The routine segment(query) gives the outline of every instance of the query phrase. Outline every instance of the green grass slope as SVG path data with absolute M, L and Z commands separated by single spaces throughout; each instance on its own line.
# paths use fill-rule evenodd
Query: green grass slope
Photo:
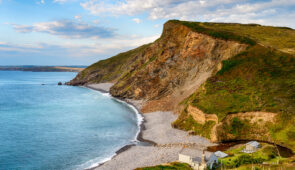
M 135 62 L 141 55 L 142 53 L 150 44 L 146 44 L 135 49 L 125 52 L 119 54 L 110 58 L 103 60 L 101 60 L 91 65 L 78 74 L 77 77 L 67 84 L 74 85 L 81 85 L 93 83 L 98 83 L 109 82 L 113 81 L 117 79 L 123 74 L 129 71 L 129 70 L 133 68 L 131 67 Z
M 221 121 L 228 113 L 234 113 L 252 111 L 264 111 L 278 113 L 284 113 L 284 115 L 292 115 L 295 111 L 295 57 L 272 49 L 267 49 L 261 46 L 257 45 L 242 53 L 228 60 L 224 61 L 222 69 L 214 76 L 209 79 L 204 86 L 205 86 L 205 90 L 199 90 L 192 98 L 192 104 L 196 106 L 207 113 L 213 114 L 217 114 Z
M 290 54 L 295 55 L 295 30 L 287 27 L 282 27 L 264 26 L 256 24 L 249 24 L 227 23 L 213 23 L 203 22 L 205 23 L 197 22 L 190 22 L 184 21 L 172 20 L 168 22 L 173 22 L 185 25 L 200 33 L 204 33 L 213 37 L 229 40 L 234 40 L 238 41 L 242 43 L 253 45 L 257 43 L 261 44 L 267 47 L 269 46 L 279 50 Z
M 183 103 L 190 104 L 197 107 L 207 114 L 216 114 L 221 122 L 228 114 L 241 112 L 260 111 L 279 113 L 278 119 L 275 125 L 268 128 L 272 135 L 272 140 L 289 147 L 295 150 L 295 131 L 294 122 L 295 112 L 295 58 L 291 55 L 272 48 L 266 48 L 260 45 L 254 45 L 244 52 L 230 59 L 223 61 L 222 69 L 206 81 L 202 88 L 200 88 Z M 180 122 L 177 124 L 181 125 L 189 119 L 181 117 L 175 123 Z M 179 122 L 181 118 L 184 121 Z

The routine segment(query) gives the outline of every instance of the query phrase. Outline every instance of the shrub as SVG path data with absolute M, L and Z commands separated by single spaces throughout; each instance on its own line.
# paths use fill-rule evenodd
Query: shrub
M 292 131 L 288 131 L 287 134 L 288 138 L 291 140 L 295 140 L 295 131 L 291 130 Z
M 244 126 L 244 124 L 239 118 L 235 117 L 234 119 L 233 117 L 232 124 L 232 131 L 231 131 L 233 135 L 238 136 L 240 135 L 242 130 Z

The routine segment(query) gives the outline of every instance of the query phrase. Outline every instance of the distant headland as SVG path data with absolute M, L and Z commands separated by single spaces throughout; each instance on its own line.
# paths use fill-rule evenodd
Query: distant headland
M 75 66 L 77 65 L 69 66 L 46 66 L 28 65 L 21 65 L 19 66 L 0 66 L 0 71 L 24 71 L 41 72 L 79 72 L 83 70 L 83 69 L 87 67 L 88 66 Z

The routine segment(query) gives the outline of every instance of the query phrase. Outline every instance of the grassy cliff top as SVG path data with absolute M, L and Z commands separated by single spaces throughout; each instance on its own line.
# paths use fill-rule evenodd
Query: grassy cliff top
M 287 27 L 264 26 L 257 24 L 249 24 L 227 23 L 221 23 L 199 22 L 192 22 L 175 20 L 171 20 L 167 22 L 169 22 L 181 24 L 191 28 L 198 32 L 207 34 L 214 37 L 229 40 L 233 40 L 252 45 L 258 43 L 262 45 L 267 47 L 269 46 L 290 54 L 295 55 L 295 30 Z
M 165 25 L 174 24 L 180 24 L 190 28 L 194 31 L 211 36 L 217 38 L 227 40 L 231 40 L 239 42 L 253 46 L 259 44 L 266 47 L 270 46 L 271 47 L 290 54 L 295 55 L 295 30 L 289 28 L 283 27 L 279 27 L 263 26 L 256 24 L 242 24 L 220 23 L 193 22 L 174 20 L 170 20 L 165 23 Z M 98 62 L 93 64 L 84 70 L 69 84 L 76 85 L 81 85 L 89 83 L 95 83 L 115 81 L 116 80 L 127 71 L 128 72 L 131 68 L 128 66 L 151 44 L 148 44 L 126 52 L 124 52 L 112 57 Z

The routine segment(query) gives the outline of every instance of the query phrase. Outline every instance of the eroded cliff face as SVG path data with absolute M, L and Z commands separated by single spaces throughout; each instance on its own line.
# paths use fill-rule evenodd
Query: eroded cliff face
M 273 126 L 276 121 L 276 118 L 277 114 L 268 112 L 245 112 L 247 113 L 242 113 L 230 114 L 216 126 L 215 133 L 216 136 L 211 136 L 213 137 L 212 139 L 216 138 L 216 141 L 221 141 L 242 140 L 254 140 L 267 141 L 275 143 L 273 139 L 269 129 Z
M 216 114 L 207 114 L 202 111 L 196 107 L 189 104 L 184 110 L 184 111 L 180 116 L 173 124 L 174 127 L 186 130 L 186 128 L 190 129 L 190 133 L 194 134 L 197 133 L 200 135 L 206 136 L 208 138 L 213 142 L 229 141 L 240 140 L 255 140 L 272 142 L 274 143 L 270 130 L 276 123 L 278 114 L 269 112 L 250 112 L 230 114 L 223 119 L 219 120 Z M 186 122 L 190 122 L 190 118 L 196 123 L 190 124 Z M 202 131 L 195 130 L 202 127 Z M 279 144 L 283 145 L 285 144 L 275 141 Z M 211 122 L 212 126 L 208 126 Z
M 280 52 L 272 47 L 266 47 L 265 43 L 257 42 L 247 37 L 247 31 L 241 33 L 234 28 L 261 29 L 250 25 L 206 23 L 199 23 L 180 21 L 168 21 L 164 26 L 163 33 L 159 39 L 152 43 L 98 62 L 80 72 L 76 78 L 67 84 L 72 85 L 85 85 L 95 83 L 111 82 L 116 84 L 109 90 L 113 96 L 126 99 L 134 99 L 143 101 L 141 111 L 145 113 L 156 111 L 173 111 L 180 114 L 178 119 L 173 123 L 173 127 L 185 130 L 192 134 L 205 136 L 215 142 L 233 140 L 262 140 L 276 143 L 295 149 L 294 138 L 295 134 L 294 121 L 294 79 L 295 73 L 294 56 Z M 252 32 L 254 37 L 258 36 L 256 32 Z M 231 27 L 229 31 L 224 26 Z M 275 28 L 280 32 L 281 28 Z
M 124 98 L 145 100 L 145 104 L 142 109 L 143 112 L 150 112 L 159 110 L 164 111 L 177 109 L 178 103 L 180 102 L 191 94 L 216 71 L 221 68 L 221 61 L 229 58 L 237 54 L 246 49 L 247 45 L 232 41 L 227 41 L 213 38 L 209 36 L 192 31 L 191 29 L 185 26 L 169 22 L 164 25 L 164 29 L 161 38 L 145 49 L 143 55 L 139 61 L 138 59 L 137 69 L 135 69 L 120 78 L 110 91 L 113 96 Z

